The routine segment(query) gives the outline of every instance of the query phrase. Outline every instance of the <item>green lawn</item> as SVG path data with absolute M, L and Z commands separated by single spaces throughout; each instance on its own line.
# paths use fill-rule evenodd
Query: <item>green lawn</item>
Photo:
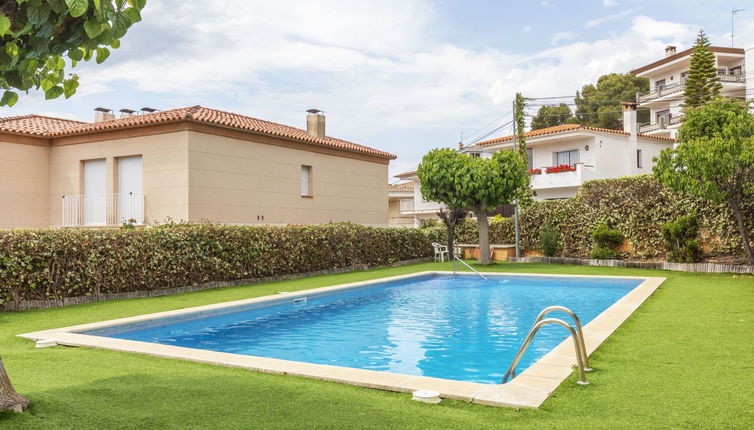
M 15 337 L 20 333 L 295 290 L 448 267 L 448 263 L 435 263 L 191 293 L 177 296 L 87 304 L 56 309 L 0 314 L 0 353 L 18 391 L 28 396 L 33 404 L 24 414 L 0 413 L 0 429 L 206 428 L 294 428 L 433 428 L 438 429 L 527 428 L 598 429 L 613 428 L 641 429 L 672 428 L 754 428 L 754 276 L 689 274 L 671 272 L 532 264 L 499 264 L 486 270 L 544 273 L 666 276 L 667 280 L 641 308 L 593 354 L 591 363 L 596 370 L 589 375 L 592 386 L 577 386 L 572 375 L 539 410 L 512 410 L 445 400 L 438 406 L 413 402 L 408 394 L 399 394 L 294 377 L 263 374 L 250 371 L 110 351 L 62 347 L 35 349 L 31 341 Z

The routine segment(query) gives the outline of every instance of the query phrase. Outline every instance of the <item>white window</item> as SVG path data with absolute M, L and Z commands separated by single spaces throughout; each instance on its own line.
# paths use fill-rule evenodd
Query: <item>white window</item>
M 312 166 L 302 165 L 301 168 L 301 197 L 312 197 Z
M 637 168 L 641 168 L 643 167 L 642 156 L 642 151 L 643 150 L 639 149 L 635 152 L 637 152 L 637 160 L 636 158 L 637 164 Z
M 554 165 L 573 165 L 579 162 L 579 150 L 570 150 L 568 151 L 555 152 L 553 157 Z

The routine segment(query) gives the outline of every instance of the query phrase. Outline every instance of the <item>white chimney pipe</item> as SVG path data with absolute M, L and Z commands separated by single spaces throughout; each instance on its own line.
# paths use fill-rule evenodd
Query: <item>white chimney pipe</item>
M 633 135 L 637 134 L 638 130 L 638 123 L 637 112 L 636 108 L 638 103 L 632 102 L 621 102 L 623 109 L 623 130 L 628 133 Z

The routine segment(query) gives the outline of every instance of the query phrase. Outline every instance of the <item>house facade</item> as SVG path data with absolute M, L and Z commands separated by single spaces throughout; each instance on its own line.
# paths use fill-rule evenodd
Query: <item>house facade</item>
M 636 103 L 623 103 L 623 130 L 616 130 L 583 126 L 578 124 L 567 124 L 526 132 L 526 144 L 532 187 L 536 200 L 562 199 L 575 195 L 579 187 L 588 180 L 612 178 L 651 173 L 654 159 L 664 149 L 672 147 L 675 141 L 669 137 L 638 133 Z M 416 217 L 417 223 L 424 219 L 435 218 L 437 211 L 443 207 L 440 203 L 424 201 L 421 197 L 420 181 L 413 170 L 396 176 L 414 184 L 414 198 L 401 203 L 401 214 Z M 458 151 L 473 157 L 490 158 L 494 152 L 514 149 L 514 136 L 507 136 L 464 147 Z
M 392 184 L 388 186 L 388 193 L 389 207 L 388 212 L 389 220 L 388 222 L 390 227 L 415 227 L 417 223 L 415 217 L 406 212 L 408 202 L 413 205 L 414 199 L 414 182 L 404 182 L 396 184 Z
M 665 51 L 665 57 L 659 60 L 631 71 L 634 75 L 649 79 L 649 92 L 637 95 L 636 99 L 639 109 L 650 109 L 650 123 L 640 125 L 639 131 L 646 134 L 670 137 L 675 137 L 683 118 L 682 108 L 686 79 L 690 66 L 690 60 L 693 53 L 693 47 L 677 53 L 675 46 L 668 46 Z M 753 99 L 752 88 L 747 88 L 747 70 L 752 70 L 751 65 L 747 63 L 747 51 L 741 48 L 719 47 L 714 46 L 709 49 L 714 53 L 718 76 L 722 85 L 721 95 L 732 98 Z M 751 48 L 748 62 L 751 63 Z
M 306 130 L 212 109 L 195 106 L 137 115 L 125 114 L 120 118 L 102 110 L 93 123 L 30 115 L 0 119 L 0 228 L 119 225 L 124 222 L 151 224 L 168 220 L 193 222 L 208 221 L 233 224 L 313 224 L 342 221 L 373 225 L 388 225 L 388 199 L 384 184 L 392 154 L 335 138 L 325 136 L 325 117 L 318 111 L 308 112 Z

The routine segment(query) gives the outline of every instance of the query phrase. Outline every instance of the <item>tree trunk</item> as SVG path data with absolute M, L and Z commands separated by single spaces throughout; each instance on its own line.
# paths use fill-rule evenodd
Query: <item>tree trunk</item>
M 490 249 L 489 242 L 489 230 L 486 207 L 479 205 L 474 210 L 477 220 L 478 225 L 479 245 L 480 249 L 479 254 L 479 263 L 483 265 L 487 265 L 491 264 L 490 254 L 489 249 Z
M 15 391 L 11 383 L 5 370 L 1 358 L 0 361 L 0 411 L 8 409 L 18 412 L 22 412 L 24 408 L 28 407 L 29 402 L 26 398 Z
M 447 245 L 449 253 L 448 252 L 449 257 L 449 261 L 453 262 L 455 253 L 454 252 L 454 231 L 456 226 L 455 223 L 447 225 Z
M 729 200 L 729 204 L 735 216 L 737 222 L 737 226 L 741 239 L 744 251 L 749 263 L 754 265 L 754 252 L 753 252 L 750 244 L 751 240 L 740 206 L 738 198 L 733 198 Z

